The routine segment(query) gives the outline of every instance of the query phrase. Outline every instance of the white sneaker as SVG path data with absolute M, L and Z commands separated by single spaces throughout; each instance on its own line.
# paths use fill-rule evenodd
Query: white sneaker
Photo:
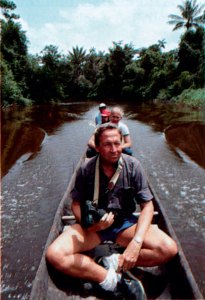
M 98 260 L 98 264 L 102 265 L 105 269 L 109 269 L 111 268 L 115 270 L 117 273 L 118 269 L 118 259 L 120 254 L 115 253 L 109 256 L 106 256 L 102 257 Z

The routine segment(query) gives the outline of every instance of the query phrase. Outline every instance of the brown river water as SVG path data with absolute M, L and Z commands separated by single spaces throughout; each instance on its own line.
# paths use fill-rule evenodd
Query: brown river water
M 56 106 L 33 107 L 17 109 L 11 108 L 2 112 L 1 162 L 2 178 L 2 198 L 1 202 L 2 214 L 2 299 L 28 299 L 32 285 L 58 204 L 62 197 L 76 164 L 84 150 L 87 141 L 94 129 L 94 118 L 98 110 L 98 103 L 81 102 L 81 103 L 68 103 Z M 140 106 L 129 103 L 120 103 L 125 112 L 124 121 L 129 127 L 133 144 L 134 155 L 141 161 L 151 182 L 163 204 L 178 237 L 200 289 L 205 298 L 205 154 L 205 110 L 198 110 L 170 105 L 148 104 Z

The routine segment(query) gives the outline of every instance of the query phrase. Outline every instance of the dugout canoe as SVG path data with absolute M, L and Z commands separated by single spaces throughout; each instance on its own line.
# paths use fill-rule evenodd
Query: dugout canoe
M 170 262 L 160 267 L 146 268 L 134 268 L 131 273 L 142 281 L 148 299 L 203 299 L 199 289 L 183 251 L 179 241 L 167 216 L 162 204 L 150 183 L 150 188 L 154 196 L 154 205 L 157 216 L 154 217 L 154 222 L 177 242 L 179 251 L 176 257 Z M 47 248 L 64 229 L 65 223 L 62 219 L 63 216 L 71 214 L 69 207 L 71 202 L 70 193 L 74 183 L 77 170 L 85 159 L 84 155 L 80 160 L 74 172 L 57 210 L 45 247 L 32 287 L 30 296 L 30 300 L 69 300 L 73 299 L 77 300 L 82 299 L 99 299 L 95 295 L 91 295 L 82 291 L 82 282 L 65 275 L 57 271 L 47 264 L 45 257 L 45 253 Z M 101 245 L 90 255 L 103 255 L 112 252 L 116 252 L 120 251 L 116 245 L 109 244 L 105 245 Z

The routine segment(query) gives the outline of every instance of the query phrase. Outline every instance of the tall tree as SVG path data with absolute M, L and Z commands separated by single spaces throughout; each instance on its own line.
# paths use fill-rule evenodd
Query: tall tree
M 61 56 L 58 52 L 58 48 L 57 47 L 53 45 L 48 45 L 50 46 L 47 46 L 41 51 L 42 55 L 42 61 L 43 65 L 52 70 L 58 66 Z
M 86 50 L 83 49 L 83 47 L 79 47 L 77 46 L 72 48 L 73 52 L 69 51 L 69 57 L 68 57 L 71 64 L 73 68 L 73 77 L 74 75 L 75 79 L 78 79 L 79 76 L 82 75 L 82 69 L 84 62 L 85 64 L 86 56 Z
M 41 71 L 39 74 L 41 81 L 42 86 L 41 90 L 42 96 L 42 101 L 47 102 L 51 100 L 57 101 L 62 98 L 63 92 L 61 82 L 61 74 L 60 70 L 61 60 L 61 55 L 58 51 L 57 47 L 53 45 L 49 45 L 44 48 L 41 52 L 42 56 L 41 57 L 42 66 Z
M 1 51 L 2 57 L 6 62 L 11 70 L 13 74 L 15 79 L 18 83 L 20 85 L 24 88 L 25 86 L 25 74 L 27 67 L 27 39 L 24 31 L 21 30 L 21 26 L 19 23 L 15 23 L 11 20 L 7 21 L 9 22 L 2 21 L 2 40 Z
M 13 11 L 17 6 L 12 1 L 4 0 L 0 0 L 0 6 L 2 9 L 1 30 L 1 49 L 2 71 L 2 89 L 3 103 L 5 100 L 5 103 L 19 102 L 28 95 L 28 90 L 26 80 L 26 76 L 28 68 L 27 53 L 27 44 L 28 42 L 25 33 L 22 29 L 20 23 L 17 23 L 14 21 L 20 17 L 13 13 Z M 10 91 L 8 94 L 8 87 L 10 84 Z
M 136 50 L 134 49 L 132 44 L 128 44 L 122 45 L 122 41 L 118 42 L 113 42 L 113 47 L 109 49 L 109 53 L 105 58 L 103 68 L 103 73 L 102 80 L 101 80 L 99 88 L 100 88 L 100 93 L 107 97 L 111 97 L 120 98 L 122 94 L 123 84 L 124 73 L 127 65 L 131 63 L 136 53 Z
M 81 48 L 77 46 L 72 48 L 72 51 L 69 51 L 68 58 L 68 62 L 70 66 L 71 70 L 72 87 L 70 91 L 72 96 L 79 98 L 82 97 L 86 97 L 87 89 L 89 85 L 88 81 L 86 80 L 84 72 L 84 68 L 86 63 L 87 56 L 86 54 L 86 50 L 84 50 L 82 46 Z
M 17 19 L 19 18 L 19 16 L 11 12 L 12 11 L 17 8 L 16 7 L 16 6 L 14 2 L 13 1 L 5 0 L 0 0 L 0 6 L 2 10 L 2 14 L 4 17 L 4 18 L 8 20 Z
M 168 24 L 176 26 L 173 29 L 173 31 L 185 27 L 187 30 L 193 27 L 197 28 L 204 24 L 205 24 L 205 12 L 201 13 L 205 6 L 205 4 L 199 5 L 196 0 L 185 0 L 184 3 L 177 6 L 181 12 L 181 16 L 170 14 L 168 17 L 172 20 L 168 21 Z
M 181 41 L 179 45 L 178 58 L 179 60 L 178 69 L 180 72 L 187 71 L 193 76 L 194 80 L 196 86 L 203 87 L 204 85 L 204 41 L 205 31 L 203 28 L 199 28 L 195 31 L 191 31 L 193 30 L 186 31 L 184 35 L 182 36 Z

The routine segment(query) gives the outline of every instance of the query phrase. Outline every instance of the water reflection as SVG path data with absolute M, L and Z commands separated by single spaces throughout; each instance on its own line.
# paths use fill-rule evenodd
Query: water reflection
M 205 109 L 194 109 L 190 107 L 186 107 L 178 105 L 168 104 L 151 104 L 145 103 L 140 105 L 125 105 L 124 108 L 126 112 L 128 118 L 140 121 L 146 124 L 151 126 L 156 131 L 162 132 L 169 126 L 177 123 L 182 123 L 197 122 L 205 125 Z M 131 112 L 130 110 L 131 107 Z
M 66 122 L 71 122 L 80 119 L 89 108 L 89 106 L 83 102 L 81 103 L 69 103 L 58 105 L 48 105 L 22 108 L 18 107 L 12 107 L 7 109 L 2 112 L 2 128 L 1 151 L 1 158 L 2 162 L 1 169 L 1 177 L 5 176 L 7 173 L 17 161 L 24 162 L 29 159 L 33 159 L 40 149 L 43 140 L 46 134 L 52 136 L 59 127 Z
M 185 160 L 187 156 L 201 167 L 205 168 L 205 109 L 194 109 L 190 107 L 186 107 L 167 104 L 141 104 L 143 105 L 131 106 L 132 110 L 130 112 L 130 106 L 124 106 L 125 111 L 128 118 L 133 120 L 137 120 L 151 126 L 154 131 L 160 132 L 164 132 L 166 140 L 171 150 L 179 157 Z
M 194 161 L 199 165 L 204 168 L 205 168 L 205 125 L 191 122 L 192 123 L 188 123 L 173 125 L 169 126 L 165 131 L 165 136 L 168 143 L 170 147 L 174 152 L 177 156 L 178 155 L 183 158 L 183 153 L 184 153 L 189 156 L 190 159 Z
M 3 126 L 2 139 L 2 151 L 1 149 L 2 166 L 1 173 L 2 177 L 6 175 L 9 170 L 16 162 L 20 157 L 23 162 L 34 157 L 40 149 L 41 144 L 45 136 L 45 132 L 37 127 L 31 126 L 29 123 L 25 128 L 25 124 L 20 122 L 16 123 L 6 124 Z

